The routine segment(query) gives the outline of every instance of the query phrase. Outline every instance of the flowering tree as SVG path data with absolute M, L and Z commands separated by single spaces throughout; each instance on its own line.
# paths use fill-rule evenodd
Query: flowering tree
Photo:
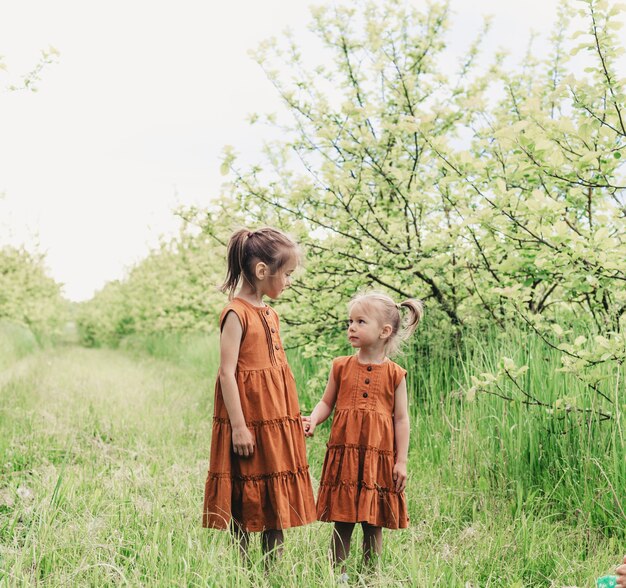
M 56 333 L 67 318 L 67 304 L 61 296 L 60 285 L 46 274 L 43 262 L 43 256 L 31 254 L 25 250 L 11 247 L 2 247 L 0 251 L 0 318 L 27 326 L 39 339 Z
M 334 351 L 320 335 L 341 324 L 345 299 L 366 285 L 385 289 L 400 297 L 419 297 L 427 300 L 430 315 L 457 330 L 473 324 L 523 324 L 562 354 L 563 366 L 611 402 L 615 398 L 600 389 L 603 365 L 618 369 L 626 357 L 626 344 L 623 332 L 626 307 L 626 220 L 624 166 L 625 134 L 624 81 L 618 77 L 617 60 L 623 52 L 616 32 L 618 8 L 603 0 L 586 0 L 580 12 L 587 28 L 572 31 L 570 17 L 579 15 L 570 6 L 562 7 L 550 54 L 541 60 L 529 55 L 522 71 L 508 72 L 500 54 L 486 67 L 479 63 L 481 31 L 452 75 L 443 71 L 448 5 L 432 4 L 425 12 L 393 0 L 384 3 L 362 2 L 350 7 L 316 8 L 312 28 L 332 62 L 309 66 L 293 38 L 264 44 L 256 54 L 293 118 L 277 122 L 284 138 L 267 146 L 265 163 L 251 168 L 240 167 L 232 149 L 225 153 L 224 170 L 231 173 L 233 198 L 221 214 L 208 214 L 202 224 L 211 233 L 235 207 L 248 222 L 279 225 L 297 235 L 307 252 L 307 266 L 284 316 L 296 328 L 296 339 L 313 353 Z M 471 393 L 490 389 L 505 377 L 527 394 L 518 380 L 526 368 L 504 360 L 498 373 L 476 381 Z M 582 51 L 588 65 L 582 74 L 570 61 Z M 277 74 L 276 61 L 288 66 L 290 73 Z
M 124 280 L 110 282 L 89 301 L 79 307 L 77 322 L 83 343 L 91 346 L 106 345 L 117 345 L 123 337 L 134 334 L 148 334 L 172 332 L 209 331 L 216 325 L 218 308 L 221 303 L 221 297 L 216 287 L 221 277 L 222 252 L 215 254 L 216 245 L 204 235 L 195 235 L 183 228 L 178 238 L 164 243 L 131 269 Z

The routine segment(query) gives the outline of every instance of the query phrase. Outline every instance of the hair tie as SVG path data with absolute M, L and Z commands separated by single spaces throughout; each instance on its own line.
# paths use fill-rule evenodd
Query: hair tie
M 253 232 L 252 231 L 248 231 L 247 236 L 247 238 L 250 238 L 253 234 Z

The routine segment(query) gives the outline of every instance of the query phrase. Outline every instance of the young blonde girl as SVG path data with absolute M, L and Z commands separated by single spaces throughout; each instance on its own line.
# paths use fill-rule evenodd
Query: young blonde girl
M 348 340 L 358 353 L 334 359 L 324 395 L 309 417 L 303 417 L 306 436 L 312 436 L 317 425 L 323 422 L 335 411 L 322 472 L 317 503 L 318 520 L 334 523 L 331 553 L 335 563 L 342 565 L 349 552 L 352 533 L 356 522 L 363 526 L 363 557 L 367 564 L 373 554 L 380 555 L 382 548 L 382 528 L 398 529 L 408 527 L 408 516 L 404 491 L 407 477 L 407 459 L 409 436 L 409 420 L 407 405 L 406 371 L 388 358 L 398 351 L 400 343 L 412 334 L 422 316 L 422 302 L 415 300 L 406 300 L 398 305 L 387 295 L 375 291 L 354 297 L 349 305 Z
M 272 228 L 264 228 L 254 231 L 243 229 L 233 234 L 228 245 L 228 273 L 221 290 L 228 293 L 230 301 L 220 315 L 220 365 L 216 384 L 210 462 L 205 488 L 203 526 L 220 529 L 230 528 L 243 554 L 247 553 L 249 532 L 262 532 L 262 552 L 282 551 L 283 529 L 304 525 L 315 520 L 315 506 L 308 468 L 304 435 L 294 377 L 288 364 L 280 337 L 278 315 L 263 300 L 265 296 L 275 300 L 290 285 L 292 273 L 298 265 L 298 250 L 296 244 L 284 234 Z

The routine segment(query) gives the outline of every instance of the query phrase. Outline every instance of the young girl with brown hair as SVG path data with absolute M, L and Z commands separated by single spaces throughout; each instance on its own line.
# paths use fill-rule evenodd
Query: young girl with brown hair
M 220 365 L 216 384 L 210 462 L 205 488 L 203 526 L 220 529 L 230 528 L 243 554 L 247 554 L 249 532 L 261 532 L 263 553 L 282 552 L 283 530 L 315 521 L 315 507 L 306 454 L 304 435 L 294 377 L 289 366 L 280 336 L 278 315 L 262 298 L 277 299 L 291 283 L 291 275 L 298 265 L 298 247 L 285 235 L 271 227 L 253 231 L 243 229 L 233 234 L 228 245 L 228 274 L 222 290 L 229 294 L 229 302 L 220 315 Z

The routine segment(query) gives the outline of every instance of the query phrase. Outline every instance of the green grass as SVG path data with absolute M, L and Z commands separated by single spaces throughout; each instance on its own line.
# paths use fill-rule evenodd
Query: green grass
M 214 377 L 219 359 L 219 348 L 213 336 L 202 334 L 156 334 L 132 335 L 122 340 L 119 348 L 132 352 L 136 358 L 145 354 L 158 359 L 165 359 L 175 363 L 184 369 L 188 369 L 198 374 Z
M 30 330 L 23 326 L 6 321 L 0 320 L 0 370 L 5 369 L 23 357 L 37 350 L 39 346 L 35 337 Z
M 258 538 L 253 541 L 251 565 L 240 563 L 226 533 L 200 528 L 203 488 L 209 453 L 214 378 L 218 359 L 217 340 L 205 337 L 187 339 L 162 337 L 127 343 L 124 350 L 86 349 L 66 346 L 15 357 L 0 375 L 0 586 L 272 586 L 333 585 L 326 555 L 332 526 L 321 522 L 286 532 L 286 555 L 270 576 L 264 575 Z M 384 553 L 379 571 L 368 578 L 360 573 L 360 534 L 356 533 L 348 568 L 354 586 L 588 586 L 618 563 L 625 548 L 624 521 L 615 517 L 624 491 L 624 452 L 616 427 L 604 424 L 583 425 L 531 408 L 481 394 L 470 404 L 457 391 L 465 385 L 467 370 L 481 371 L 497 352 L 521 351 L 514 341 L 478 345 L 469 341 L 457 357 L 434 350 L 420 350 L 411 373 L 413 423 L 407 492 L 412 526 L 408 530 L 384 533 Z M 549 356 L 527 375 L 548 399 L 564 384 Z M 304 407 L 312 405 L 318 393 L 306 387 L 306 379 L 319 371 L 313 362 L 291 357 Z M 319 475 L 330 423 L 323 424 L 307 447 L 315 485 Z M 527 348 L 525 353 L 540 354 L 540 349 Z

